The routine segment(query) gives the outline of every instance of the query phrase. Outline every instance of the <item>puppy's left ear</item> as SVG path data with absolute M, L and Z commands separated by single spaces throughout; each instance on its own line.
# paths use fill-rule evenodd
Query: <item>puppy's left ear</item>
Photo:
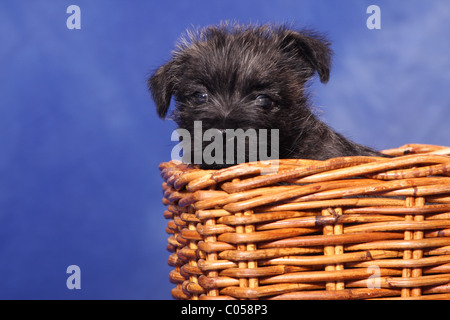
M 172 95 L 174 91 L 174 86 L 173 67 L 174 63 L 173 60 L 162 66 L 148 79 L 147 84 L 157 108 L 157 112 L 160 118 L 164 119 L 168 111 L 169 106 Z
M 285 30 L 282 45 L 282 50 L 293 51 L 299 55 L 307 62 L 311 65 L 311 66 L 318 74 L 322 83 L 328 82 L 330 72 L 332 51 L 330 48 L 330 43 L 323 37 L 313 32 L 307 31 L 298 32 L 290 30 Z

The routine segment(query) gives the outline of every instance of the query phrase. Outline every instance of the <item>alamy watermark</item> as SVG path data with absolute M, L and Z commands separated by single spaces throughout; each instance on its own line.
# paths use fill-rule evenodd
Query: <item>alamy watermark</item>
M 66 272 L 66 273 L 71 275 L 66 279 L 66 287 L 70 290 L 77 289 L 81 289 L 81 270 L 79 266 L 77 265 L 71 265 L 67 267 Z
M 67 18 L 66 23 L 66 25 L 69 30 L 77 29 L 81 29 L 81 10 L 79 6 L 75 5 L 71 5 L 67 7 L 66 13 L 71 15 Z
M 270 172 L 274 172 L 278 169 L 279 149 L 279 129 L 249 129 L 245 130 L 241 129 L 221 129 L 211 128 L 203 131 L 202 121 L 195 121 L 193 131 L 181 128 L 174 130 L 171 137 L 171 141 L 181 141 L 172 149 L 171 156 L 172 160 L 181 160 L 185 163 L 194 164 L 203 164 L 233 165 L 245 162 L 250 162 L 270 160 Z
M 371 30 L 377 29 L 381 29 L 381 10 L 379 6 L 375 5 L 369 5 L 371 6 L 367 7 L 366 13 L 371 15 L 367 18 L 366 23 L 367 28 Z
M 370 274 L 372 275 L 368 277 L 367 284 L 367 288 L 372 289 L 380 289 L 381 287 L 381 271 L 380 267 L 375 265 L 370 265 L 366 270 L 368 274 Z

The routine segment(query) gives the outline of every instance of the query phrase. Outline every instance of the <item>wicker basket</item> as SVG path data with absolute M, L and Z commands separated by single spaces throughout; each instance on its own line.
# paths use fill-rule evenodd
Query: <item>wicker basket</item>
M 399 299 L 450 299 L 450 156 L 450 148 L 427 145 L 407 145 L 396 149 L 384 150 L 394 158 L 362 157 L 344 157 L 324 161 L 306 160 L 280 160 L 278 173 L 260 175 L 267 162 L 247 163 L 220 170 L 200 170 L 175 161 L 162 163 L 160 167 L 163 179 L 164 204 L 169 205 L 163 216 L 169 220 L 167 227 L 170 256 L 168 262 L 174 268 L 170 273 L 170 281 L 176 285 L 172 292 L 173 297 L 179 299 L 363 299 L 376 298 Z

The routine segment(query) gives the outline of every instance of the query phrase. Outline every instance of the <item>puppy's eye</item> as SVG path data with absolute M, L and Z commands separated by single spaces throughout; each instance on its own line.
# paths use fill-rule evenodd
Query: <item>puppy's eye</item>
M 256 106 L 266 108 L 271 107 L 273 104 L 274 103 L 272 99 L 266 95 L 259 95 L 256 97 L 255 104 Z
M 200 104 L 202 104 L 208 101 L 208 94 L 204 92 L 197 92 L 193 94 L 193 96 L 195 103 Z

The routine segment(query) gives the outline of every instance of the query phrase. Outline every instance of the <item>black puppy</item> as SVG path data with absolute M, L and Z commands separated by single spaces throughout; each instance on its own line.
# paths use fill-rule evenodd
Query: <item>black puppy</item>
M 148 83 L 160 117 L 164 118 L 168 112 L 171 96 L 175 96 L 176 106 L 173 117 L 179 127 L 185 129 L 194 136 L 194 121 L 201 121 L 201 132 L 214 128 L 224 135 L 227 129 L 266 129 L 272 132 L 277 129 L 277 147 L 275 151 L 280 158 L 299 158 L 323 160 L 334 157 L 358 155 L 380 156 L 378 152 L 348 140 L 321 121 L 312 113 L 306 89 L 307 82 L 317 72 L 322 83 L 326 83 L 329 78 L 332 52 L 326 39 L 311 31 L 294 31 L 285 26 L 261 25 L 263 26 L 223 24 L 190 33 L 180 41 L 169 62 L 158 69 L 150 78 Z M 220 163 L 200 162 L 202 168 L 221 168 L 235 163 L 225 160 Z M 207 144 L 203 141 L 200 148 L 205 149 Z M 244 161 L 251 160 L 247 154 Z M 271 146 L 271 139 L 267 146 Z

